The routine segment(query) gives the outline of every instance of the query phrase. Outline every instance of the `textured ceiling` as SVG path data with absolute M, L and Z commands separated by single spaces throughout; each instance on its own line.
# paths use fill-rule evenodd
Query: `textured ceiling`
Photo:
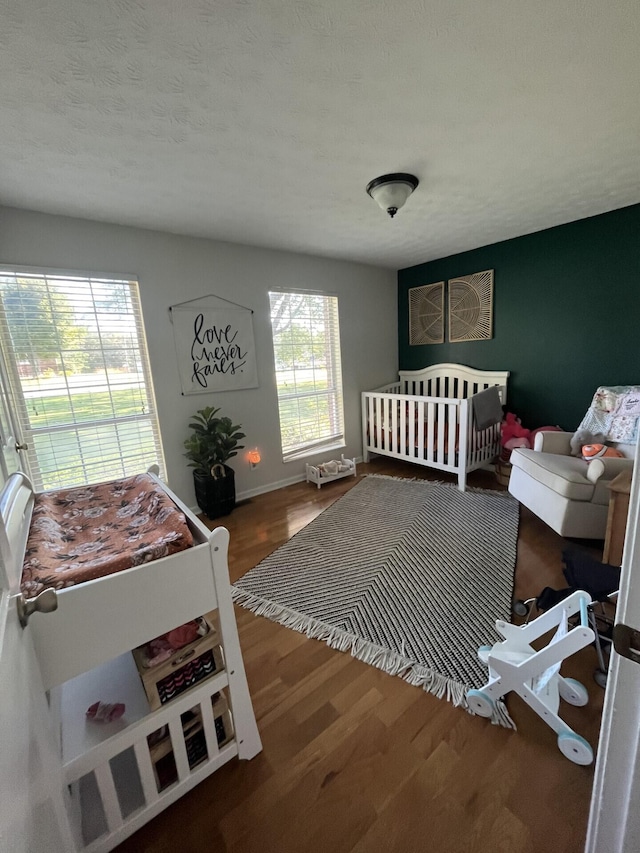
M 640 3 L 636 0 L 398 0 L 83 0 L 0 0 L 0 204 L 130 225 L 348 259 L 398 268 L 640 202 Z M 414 172 L 422 183 L 393 221 L 364 193 L 367 181 L 390 170 Z

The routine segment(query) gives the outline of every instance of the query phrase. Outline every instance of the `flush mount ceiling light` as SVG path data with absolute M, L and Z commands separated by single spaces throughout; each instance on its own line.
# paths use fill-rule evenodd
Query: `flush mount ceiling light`
M 379 206 L 393 218 L 397 212 L 405 203 L 407 199 L 419 184 L 419 180 L 414 175 L 405 173 L 393 173 L 378 177 L 369 182 L 366 188 L 367 193 L 376 201 Z

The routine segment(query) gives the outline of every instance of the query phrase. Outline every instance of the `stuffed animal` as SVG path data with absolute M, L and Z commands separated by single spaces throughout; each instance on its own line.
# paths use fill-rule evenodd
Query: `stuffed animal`
M 501 425 L 501 442 L 503 446 L 508 449 L 512 449 L 515 447 L 530 447 L 530 430 L 522 427 L 520 419 L 513 413 L 507 411 Z
M 594 444 L 587 444 L 582 446 L 582 456 L 584 460 L 589 461 L 598 458 L 606 457 L 611 458 L 624 458 L 624 455 L 617 449 L 601 443 L 596 443 Z
M 535 448 L 535 441 L 536 437 L 539 433 L 552 431 L 559 432 L 563 431 L 560 426 L 554 425 L 547 425 L 535 429 L 531 431 L 531 434 L 529 439 L 531 448 Z
M 592 433 L 587 430 L 577 430 L 574 434 L 570 441 L 571 456 L 582 457 L 582 449 L 584 445 L 599 444 L 604 444 L 605 436 L 599 433 L 595 434 Z

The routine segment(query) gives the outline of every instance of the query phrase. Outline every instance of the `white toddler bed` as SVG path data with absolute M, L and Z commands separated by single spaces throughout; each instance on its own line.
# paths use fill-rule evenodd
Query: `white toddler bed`
M 501 405 L 506 404 L 506 386 L 510 372 L 477 370 L 463 365 L 444 363 L 413 371 L 401 371 L 397 382 L 362 394 L 363 454 L 366 463 L 369 453 L 380 454 L 456 474 L 460 490 L 465 490 L 467 473 L 490 463 L 500 452 Z M 495 386 L 497 390 L 494 423 L 478 429 L 476 414 L 481 393 Z
M 230 591 L 227 561 L 229 534 L 225 528 L 210 530 L 155 476 L 155 484 L 183 511 L 194 545 L 164 558 L 55 591 L 48 589 L 44 595 L 56 596 L 57 608 L 52 612 L 32 613 L 25 629 L 31 634 L 43 680 L 60 733 L 61 775 L 71 823 L 75 823 L 76 850 L 89 852 L 108 851 L 233 756 L 250 759 L 262 749 L 248 689 Z M 130 650 L 210 611 L 216 611 L 224 668 L 155 712 L 150 710 Z M 0 552 L 10 593 L 21 599 L 20 584 L 34 501 L 32 485 L 23 473 L 12 474 L 0 495 Z M 177 771 L 177 781 L 162 791 L 155 777 L 147 737 L 165 726 L 170 733 Z M 181 715 L 197 708 L 203 723 L 207 757 L 193 768 L 190 763 Z M 84 714 L 89 703 L 102 699 L 127 701 L 124 718 L 107 724 L 87 724 Z M 90 774 L 97 801 L 89 812 L 101 814 L 97 829 L 87 839 L 77 827 L 86 823 L 85 805 L 79 792 L 80 781 Z M 212 708 L 221 691 L 227 695 L 236 736 L 221 745 Z M 142 794 L 135 806 L 125 807 L 130 782 L 117 778 L 125 753 Z

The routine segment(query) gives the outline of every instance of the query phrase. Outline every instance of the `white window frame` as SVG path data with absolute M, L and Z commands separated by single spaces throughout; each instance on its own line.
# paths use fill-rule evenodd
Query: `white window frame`
M 289 288 L 269 290 L 270 313 L 276 383 L 280 422 L 281 444 L 283 462 L 293 461 L 323 452 L 345 447 L 345 436 L 338 296 L 334 293 Z M 286 345 L 278 340 L 280 332 L 274 328 L 273 306 L 274 298 L 283 296 L 307 298 L 320 297 L 323 301 L 323 333 L 326 337 L 323 356 L 317 363 L 315 352 L 303 363 L 297 363 L 293 354 L 290 366 L 286 369 L 278 353 L 280 348 L 286 351 Z M 314 424 L 303 417 L 300 408 L 305 402 L 316 408 L 317 417 Z M 311 340 L 322 324 L 309 316 L 308 320 Z M 293 404 L 298 410 L 297 417 L 284 418 L 285 408 Z M 305 386 L 310 382 L 318 383 L 316 388 L 300 387 L 304 379 Z M 291 437 L 292 430 L 297 437 Z
M 114 479 L 143 471 L 149 464 L 156 463 L 164 477 L 165 464 L 147 348 L 137 276 L 129 275 L 0 264 L 0 277 L 33 278 L 48 282 L 63 281 L 88 284 L 86 315 L 92 315 L 94 337 L 91 347 L 75 351 L 90 353 L 102 361 L 105 368 L 104 377 L 96 388 L 88 386 L 81 392 L 98 393 L 103 390 L 111 402 L 111 414 L 76 418 L 73 405 L 74 390 L 70 381 L 71 372 L 64 367 L 64 348 L 56 326 L 58 362 L 62 367 L 56 373 L 55 387 L 59 397 L 67 397 L 69 401 L 69 418 L 59 423 L 39 425 L 32 423 L 3 301 L 0 299 L 0 343 L 7 375 L 7 390 L 15 421 L 19 429 L 19 442 L 27 445 L 27 450 L 22 453 L 23 466 L 38 490 Z M 127 319 L 129 327 L 129 350 L 136 358 L 135 379 L 128 384 L 136 390 L 143 405 L 139 413 L 119 415 L 112 395 L 119 390 L 117 376 L 109 370 L 104 336 L 111 321 L 102 319 L 110 314 L 96 297 L 94 293 L 106 283 L 121 286 L 125 294 L 125 310 L 112 312 L 115 317 Z M 79 448 L 79 460 L 68 482 L 54 469 L 43 471 L 35 445 L 38 438 L 48 439 L 54 449 L 56 436 L 74 436 Z M 103 462 L 96 456 L 90 461 L 82 451 L 82 436 L 86 443 L 92 431 L 111 432 L 111 438 L 105 438 L 105 456 Z M 143 459 L 135 443 L 135 431 L 143 430 L 150 449 Z

